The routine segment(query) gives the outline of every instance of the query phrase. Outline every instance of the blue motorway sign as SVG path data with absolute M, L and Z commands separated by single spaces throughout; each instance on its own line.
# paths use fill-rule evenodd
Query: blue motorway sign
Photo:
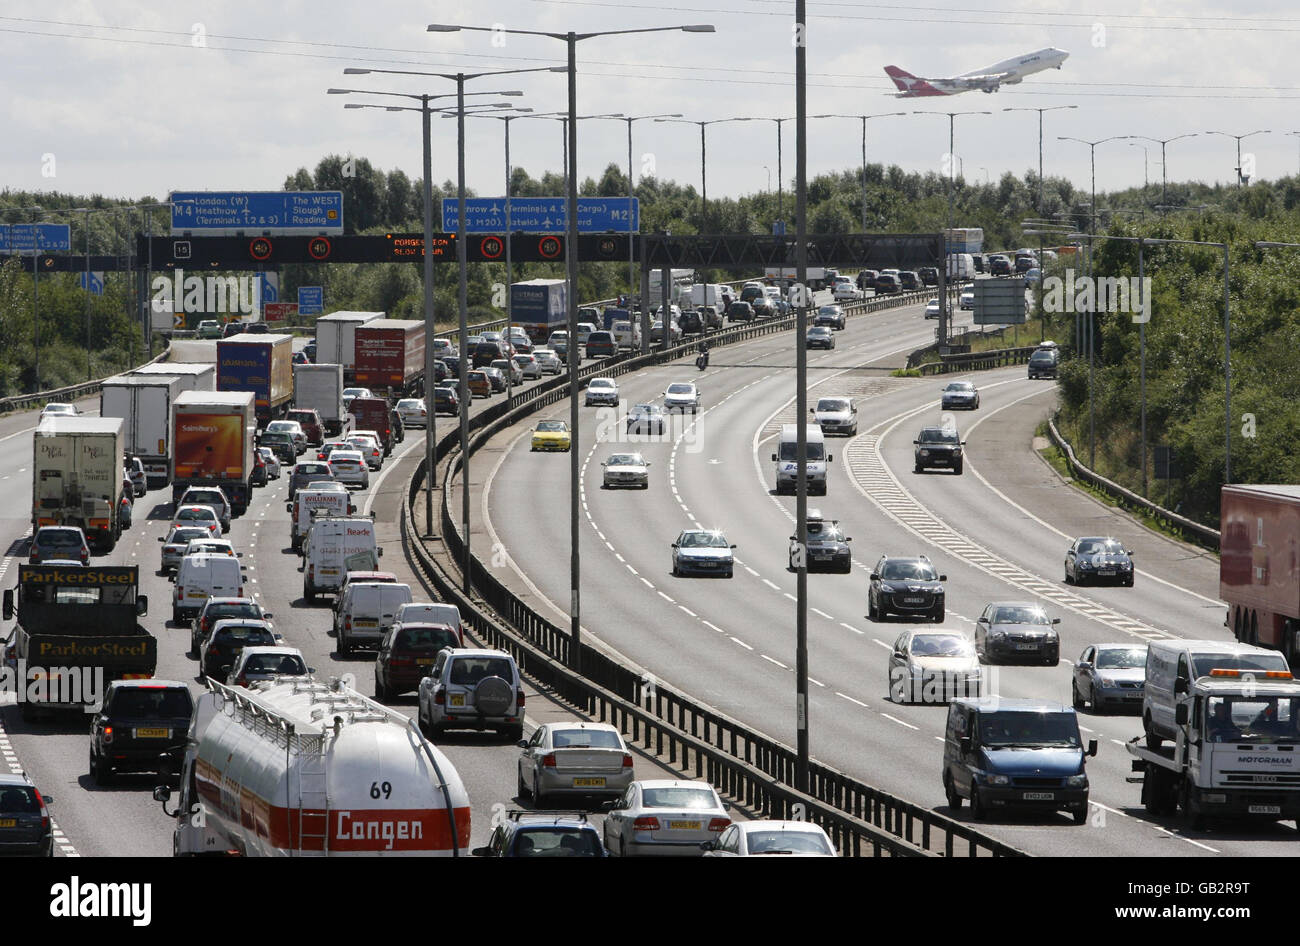
M 87 286 L 87 273 L 83 270 L 78 273 L 78 281 L 80 288 L 89 290 L 93 295 L 103 295 L 104 289 L 104 272 L 100 271 L 91 271 L 89 274 L 89 286 Z
M 71 247 L 70 224 L 56 224 L 38 223 L 25 224 L 0 225 L 0 252 L 7 253 L 69 251 Z
M 316 286 L 312 287 L 299 287 L 297 291 L 298 311 L 300 315 L 319 315 L 323 310 L 323 287 Z
M 172 234 L 188 231 L 211 235 L 235 235 L 241 232 L 257 235 L 269 234 L 343 234 L 343 197 L 341 191 L 321 191 L 291 192 L 274 191 L 270 192 L 174 192 L 169 196 L 172 203 Z
M 566 229 L 565 197 L 534 198 L 512 197 L 510 203 L 510 221 L 507 229 L 505 198 L 466 198 L 466 233 L 501 233 L 517 231 L 539 233 L 564 233 Z M 626 233 L 639 231 L 639 198 L 582 197 L 578 199 L 578 230 L 582 233 L 615 232 Z M 442 198 L 443 232 L 450 233 L 457 232 L 458 216 L 458 201 L 454 198 Z

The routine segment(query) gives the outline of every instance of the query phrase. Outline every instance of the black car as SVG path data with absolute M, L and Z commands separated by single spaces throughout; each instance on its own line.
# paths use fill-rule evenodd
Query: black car
M 279 641 L 263 622 L 245 622 L 235 619 L 217 620 L 211 634 L 204 644 L 200 660 L 200 674 L 205 677 L 212 677 L 224 682 L 235 661 L 245 646 L 275 646 Z
M 749 302 L 741 301 L 737 301 L 731 303 L 726 312 L 726 318 L 728 322 L 735 322 L 739 321 L 748 322 L 752 322 L 755 317 L 754 308 Z
M 982 662 L 994 663 L 1027 661 L 1053 666 L 1058 665 L 1060 642 L 1055 625 L 1060 624 L 1060 618 L 1049 618 L 1041 606 L 1033 602 L 1019 602 L 1009 601 L 988 604 L 975 625 L 975 648 Z
M 460 355 L 456 354 L 448 354 L 443 356 L 441 360 L 448 370 L 450 378 L 459 378 Z
M 916 272 L 925 286 L 937 286 L 939 282 L 939 270 L 935 267 L 920 267 Z
M 462 645 L 457 631 L 448 625 L 429 623 L 396 623 L 389 628 L 379 646 L 374 669 L 374 690 L 376 699 L 386 701 L 397 695 L 418 690 L 421 679 L 430 675 L 438 653 L 445 648 L 456 648 Z
M 626 420 L 626 428 L 628 433 L 651 433 L 661 435 L 665 433 L 666 427 L 665 415 L 663 410 L 658 404 L 637 404 L 628 412 Z
M 311 482 L 326 480 L 333 481 L 335 478 L 327 462 L 318 460 L 305 460 L 296 464 L 292 469 L 289 481 L 289 499 L 293 499 L 299 489 L 305 488 Z
M 834 349 L 836 344 L 833 330 L 826 326 L 814 326 L 808 330 L 806 337 L 806 348 L 810 350 L 815 348 L 828 349 Z
M 879 275 L 877 271 L 869 269 L 864 269 L 859 272 L 857 276 L 856 284 L 859 290 L 863 291 L 870 290 L 874 290 L 876 281 Z
M 904 270 L 899 272 L 898 276 L 899 284 L 904 291 L 915 291 L 923 288 L 924 284 L 919 276 L 917 272 Z
M 454 388 L 436 387 L 434 391 L 434 414 L 457 414 L 459 410 L 459 399 Z
M 450 378 L 450 370 L 444 359 L 436 359 L 434 362 L 434 379 L 435 385 Z
M 925 617 L 936 622 L 943 622 L 945 614 L 945 590 L 943 584 L 948 576 L 937 573 L 926 555 L 913 558 L 881 556 L 870 576 L 868 607 L 868 619 L 882 621 L 891 613 Z
M 116 772 L 153 772 L 167 776 L 179 773 L 194 706 L 189 689 L 184 683 L 157 679 L 142 680 L 119 680 L 111 682 L 100 712 L 93 717 L 90 734 L 89 771 L 97 785 L 107 784 Z
M 771 299 L 763 293 L 755 296 L 749 303 L 753 311 L 755 318 L 771 318 L 776 315 L 776 311 Z
M 399 414 L 394 409 L 390 409 L 390 427 L 393 433 L 393 438 L 396 443 L 400 443 L 404 441 L 404 425 Z
M 1029 360 L 1027 375 L 1028 379 L 1047 378 L 1054 379 L 1058 377 L 1059 362 L 1057 352 L 1050 349 L 1039 349 L 1032 353 Z
M 952 469 L 956 474 L 961 474 L 963 469 L 963 449 L 964 444 L 955 428 L 927 427 L 922 429 L 914 443 L 914 472 L 921 473 L 927 468 L 944 467 Z
M 585 812 L 537 812 L 518 810 L 509 810 L 505 819 L 498 822 L 486 846 L 473 849 L 472 854 L 477 857 L 586 857 L 599 858 L 608 856 L 599 832 L 588 821 Z
M 1012 274 L 1013 268 L 1011 261 L 1005 256 L 999 255 L 989 256 L 989 273 L 993 276 L 1008 276 Z
M 701 334 L 703 330 L 703 322 L 698 312 L 693 310 L 683 311 L 678 320 L 678 326 L 683 336 Z M 587 352 L 590 354 L 590 347 Z
M 301 352 L 305 353 L 311 363 L 315 363 L 317 347 L 315 341 L 308 342 L 303 348 Z
M 876 295 L 897 294 L 902 291 L 899 278 L 891 274 L 879 274 L 876 279 L 874 289 Z
M 807 541 L 805 563 L 807 571 L 830 571 L 848 574 L 852 569 L 852 557 L 849 545 L 851 538 L 845 536 L 837 520 L 824 520 L 816 510 L 809 510 L 807 522 Z M 797 536 L 791 536 L 789 567 L 793 572 L 797 566 Z
M 191 653 L 198 657 L 201 653 L 201 648 L 217 621 L 227 619 L 246 619 L 256 622 L 270 621 L 273 616 L 271 612 L 265 611 L 253 598 L 223 597 L 209 597 L 191 623 Z
M 297 447 L 292 434 L 276 432 L 268 432 L 261 435 L 258 441 L 258 445 L 270 448 L 282 463 L 288 465 L 294 464 L 298 455 Z
M 1115 539 L 1104 537 L 1084 537 L 1076 540 L 1067 552 L 1064 564 L 1065 582 L 1079 584 L 1108 581 L 1132 587 L 1134 576 L 1132 552 Z
M 52 828 L 48 805 L 53 799 L 41 794 L 29 777 L 23 774 L 6 774 L 0 774 L 0 856 L 23 855 L 46 857 L 53 856 Z

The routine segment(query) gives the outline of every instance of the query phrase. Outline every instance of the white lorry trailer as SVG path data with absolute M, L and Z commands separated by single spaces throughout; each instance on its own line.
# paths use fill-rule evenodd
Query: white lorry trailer
M 124 449 L 127 454 L 138 457 L 143 462 L 149 488 L 156 489 L 169 484 L 171 476 L 172 429 L 171 414 L 175 399 L 185 388 L 181 376 L 159 374 L 132 375 L 126 374 L 107 379 L 102 383 L 100 416 L 122 418 Z
M 111 552 L 121 532 L 117 505 L 124 477 L 123 420 L 118 417 L 46 416 L 35 430 L 33 441 L 33 485 L 31 519 L 33 531 L 43 526 L 68 525 L 82 528 L 89 543 L 102 553 Z

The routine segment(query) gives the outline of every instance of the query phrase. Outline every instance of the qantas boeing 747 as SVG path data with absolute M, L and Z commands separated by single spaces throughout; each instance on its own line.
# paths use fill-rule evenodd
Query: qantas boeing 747
M 950 78 L 923 78 L 915 76 L 893 65 L 886 66 L 885 70 L 899 89 L 895 97 L 919 97 L 952 95 L 977 89 L 990 93 L 997 91 L 1002 84 L 1019 84 L 1026 76 L 1051 68 L 1060 69 L 1069 52 L 1050 47 L 996 63 L 977 71 Z

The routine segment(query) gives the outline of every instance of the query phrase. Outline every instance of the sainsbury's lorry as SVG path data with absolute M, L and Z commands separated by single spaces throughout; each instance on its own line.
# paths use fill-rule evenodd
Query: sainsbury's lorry
M 256 424 L 253 392 L 196 392 L 181 392 L 176 400 L 173 415 L 173 467 L 172 484 L 173 502 L 177 502 L 188 486 L 219 486 L 224 490 L 236 515 L 242 514 L 247 508 L 251 491 L 250 481 L 253 469 L 253 455 Z

